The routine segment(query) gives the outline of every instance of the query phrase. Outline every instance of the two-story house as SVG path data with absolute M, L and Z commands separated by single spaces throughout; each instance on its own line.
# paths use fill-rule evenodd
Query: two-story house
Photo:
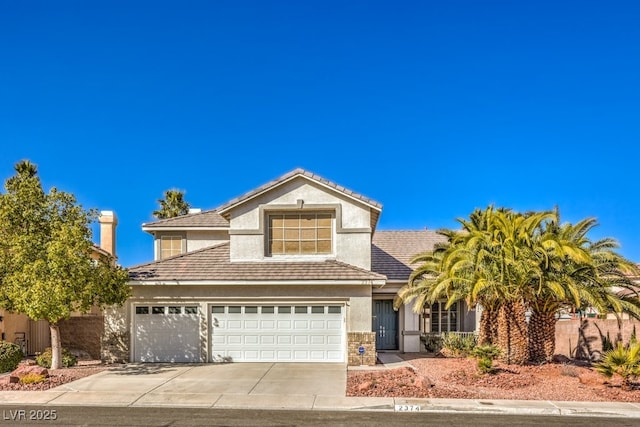
M 472 311 L 434 307 L 421 317 L 406 306 L 394 312 L 392 300 L 411 272 L 410 257 L 431 247 L 443 238 L 433 231 L 375 231 L 382 208 L 380 203 L 304 170 L 297 169 L 215 209 L 143 224 L 143 230 L 154 236 L 154 261 L 130 269 L 133 295 L 125 305 L 108 313 L 104 341 L 107 359 L 146 362 L 211 362 L 222 361 L 245 362 L 337 362 L 353 364 L 374 364 L 377 351 L 389 350 L 420 352 L 420 333 L 434 328 L 457 330 L 475 326 Z

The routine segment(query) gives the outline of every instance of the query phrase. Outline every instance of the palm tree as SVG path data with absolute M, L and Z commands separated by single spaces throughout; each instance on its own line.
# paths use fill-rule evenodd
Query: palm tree
M 430 252 L 418 255 L 413 261 L 424 263 L 413 272 L 407 285 L 399 291 L 396 305 L 415 299 L 414 310 L 419 312 L 423 305 L 445 298 L 448 306 L 459 300 L 465 300 L 469 308 L 480 304 L 484 309 L 480 320 L 481 344 L 497 344 L 501 349 L 501 357 L 508 363 L 524 363 L 528 357 L 528 339 L 525 318 L 528 284 L 540 274 L 538 263 L 534 262 L 536 253 L 530 245 L 543 222 L 553 218 L 553 212 L 534 213 L 523 215 L 504 208 L 496 210 L 491 206 L 483 211 L 477 210 L 472 213 L 469 220 L 458 219 L 462 226 L 462 231 L 440 231 L 447 239 L 447 243 Z
M 615 292 L 621 289 L 634 289 L 630 274 L 637 274 L 636 266 L 613 251 L 618 246 L 614 239 L 606 238 L 592 243 L 587 237 L 588 232 L 598 224 L 594 218 L 588 218 L 575 224 L 558 225 L 557 221 L 548 222 L 540 235 L 539 243 L 545 250 L 544 262 L 540 266 L 542 273 L 542 280 L 537 284 L 531 283 L 533 292 L 528 303 L 531 313 L 529 328 L 529 360 L 536 363 L 550 361 L 553 356 L 555 348 L 555 333 L 556 315 L 562 307 L 575 307 L 590 306 L 595 308 L 601 313 L 612 313 L 618 316 L 624 311 L 635 317 L 640 317 L 640 300 L 631 292 L 626 296 L 621 296 Z M 556 209 L 556 215 L 559 220 L 559 214 Z
M 520 214 L 507 209 L 490 208 L 474 211 L 468 220 L 458 219 L 462 226 L 462 231 L 439 231 L 447 238 L 447 242 L 426 253 L 417 256 L 412 260 L 420 264 L 410 277 L 409 282 L 398 293 L 395 306 L 415 300 L 414 311 L 420 312 L 423 306 L 445 298 L 449 307 L 456 301 L 464 300 L 470 308 L 480 304 L 484 309 L 481 316 L 479 343 L 484 344 L 495 344 L 502 350 L 501 359 L 508 363 L 542 362 L 550 360 L 554 353 L 556 312 L 564 306 L 592 306 L 602 313 L 621 313 L 625 311 L 640 318 L 640 302 L 636 295 L 618 296 L 613 289 L 633 289 L 629 274 L 637 272 L 634 264 L 616 254 L 613 250 L 617 245 L 611 238 L 592 243 L 586 236 L 596 223 L 592 218 L 574 224 L 559 225 L 559 210 Z M 531 318 L 526 322 L 527 309 Z
M 184 191 L 173 189 L 164 191 L 164 199 L 158 199 L 158 203 L 160 204 L 160 209 L 153 212 L 153 215 L 158 219 L 166 219 L 188 214 L 190 206 L 190 204 L 184 200 Z

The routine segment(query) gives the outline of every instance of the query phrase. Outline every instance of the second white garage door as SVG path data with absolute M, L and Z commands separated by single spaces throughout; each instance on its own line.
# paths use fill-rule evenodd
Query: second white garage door
M 299 304 L 295 305 L 214 305 L 210 307 L 211 319 L 211 353 L 213 361 L 225 359 L 235 362 L 344 362 L 344 342 L 345 330 L 344 307 L 340 305 Z

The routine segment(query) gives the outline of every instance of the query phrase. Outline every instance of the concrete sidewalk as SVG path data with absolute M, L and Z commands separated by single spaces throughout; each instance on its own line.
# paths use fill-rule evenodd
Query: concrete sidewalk
M 406 411 L 487 414 L 521 414 L 640 418 L 640 404 L 616 402 L 570 402 L 463 399 L 438 399 L 345 397 L 346 379 L 346 366 L 339 364 L 325 364 L 309 366 L 305 364 L 261 364 L 197 365 L 131 365 L 112 369 L 45 391 L 0 391 L 0 405 L 32 405 L 55 406 L 72 405 L 154 407 L 188 407 L 317 410 L 374 411 Z M 383 369 L 400 366 L 405 362 L 395 355 L 382 355 L 383 364 L 363 369 Z

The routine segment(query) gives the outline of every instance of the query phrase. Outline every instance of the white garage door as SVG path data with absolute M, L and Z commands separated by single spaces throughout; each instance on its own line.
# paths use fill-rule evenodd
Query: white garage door
M 146 306 L 140 305 L 135 307 L 134 322 L 134 360 L 138 362 L 201 362 L 199 323 L 198 306 L 184 306 L 174 305 L 166 306 L 152 305 Z
M 344 330 L 345 326 L 343 306 L 335 305 L 298 304 L 294 305 L 211 305 L 211 348 L 212 360 L 217 361 L 223 359 L 235 362 L 344 362 Z

